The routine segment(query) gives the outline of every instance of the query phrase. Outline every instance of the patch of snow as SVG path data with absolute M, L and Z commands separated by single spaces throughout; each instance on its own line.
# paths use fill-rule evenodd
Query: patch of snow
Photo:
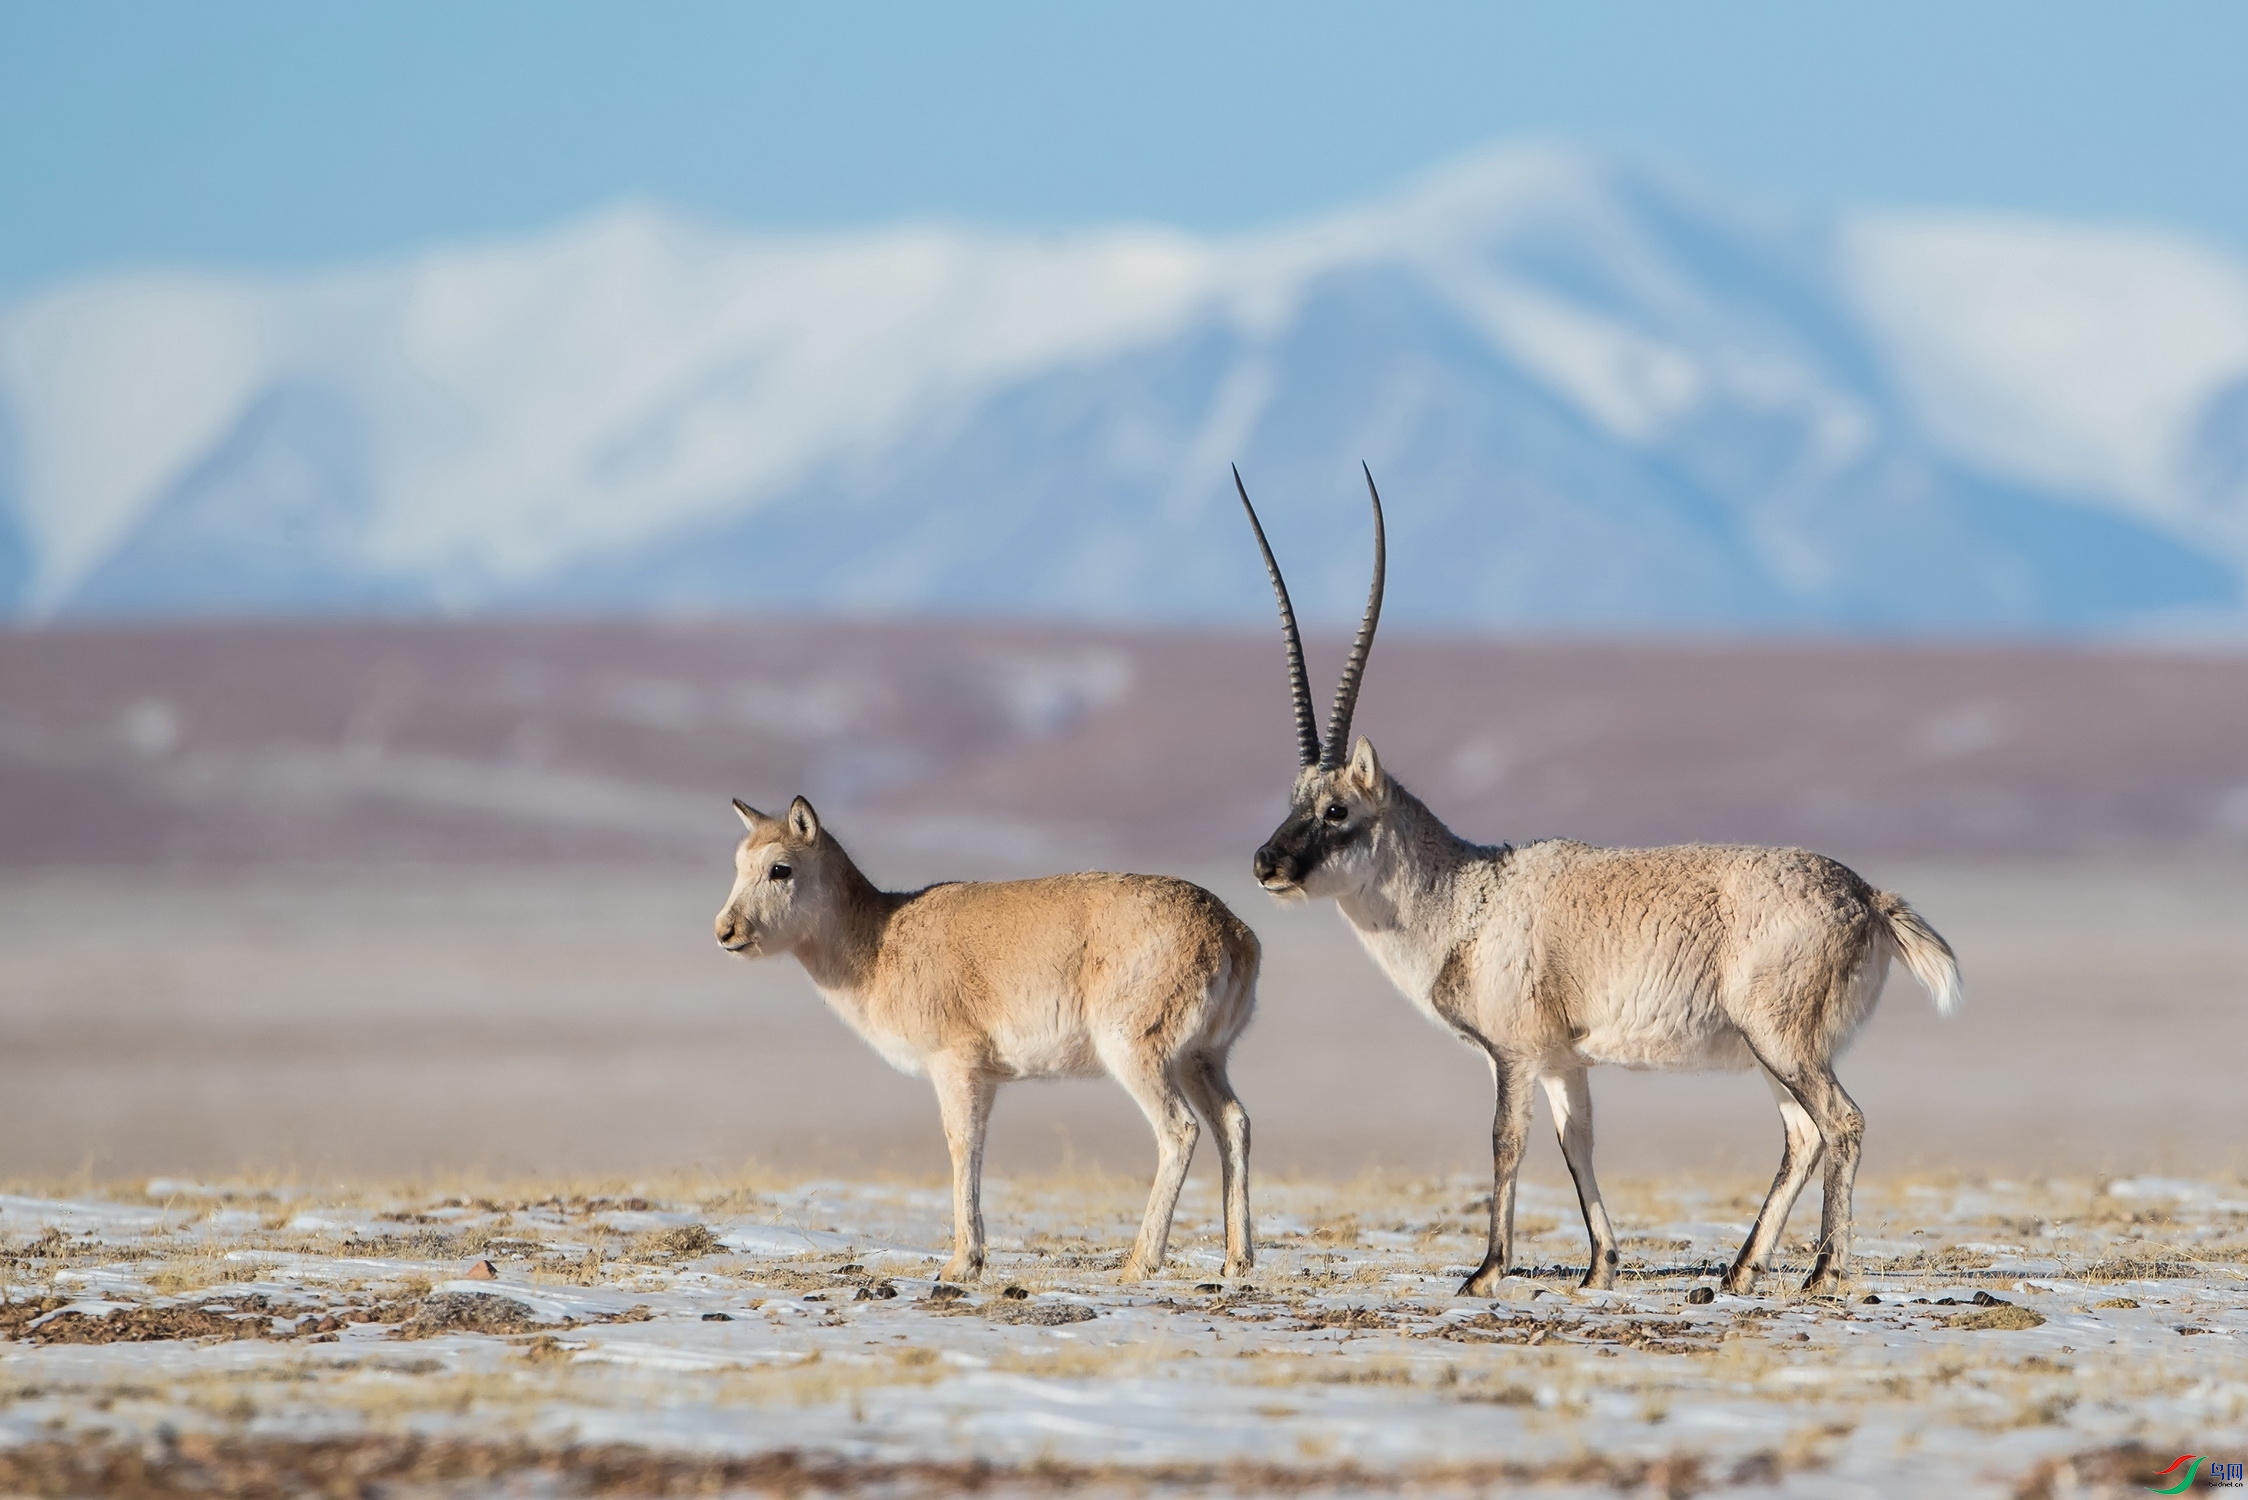
M 1844 276 L 1920 418 L 1939 438 L 1996 473 L 2068 492 L 2119 498 L 2157 512 L 2178 514 L 2187 502 L 2178 482 L 2187 438 L 2211 393 L 2248 371 L 2248 272 L 2207 247 L 2174 235 L 1998 215 L 1862 213 L 1848 220 L 1842 238 Z
M 701 1349 L 688 1349 L 656 1341 L 603 1338 L 572 1354 L 572 1362 L 587 1364 L 614 1364 L 675 1373 L 700 1373 L 733 1369 L 794 1365 L 808 1363 L 814 1356 L 779 1350 L 744 1350 L 720 1352 Z
M 2109 1196 L 2126 1199 L 2210 1201 L 2216 1197 L 2216 1190 L 2211 1184 L 2156 1176 L 2139 1176 L 2111 1181 L 2107 1186 Z
M 718 1230 L 719 1244 L 740 1254 L 782 1256 L 832 1253 L 877 1254 L 924 1258 L 943 1258 L 943 1252 L 890 1243 L 864 1236 L 832 1231 L 803 1229 L 763 1223 L 733 1223 Z

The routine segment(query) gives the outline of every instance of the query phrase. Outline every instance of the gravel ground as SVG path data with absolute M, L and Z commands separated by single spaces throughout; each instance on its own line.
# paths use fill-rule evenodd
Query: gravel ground
M 1860 1277 L 1847 1300 L 1797 1294 L 1805 1246 L 1754 1296 L 1707 1295 L 1752 1212 L 1759 1185 L 1747 1177 L 1624 1178 L 1609 1186 L 1627 1262 L 1616 1292 L 1574 1290 L 1583 1234 L 1565 1194 L 1531 1183 L 1521 1208 L 1523 1270 L 1489 1301 L 1454 1295 L 1476 1252 L 1477 1184 L 1467 1177 L 1260 1180 L 1255 1274 L 1221 1281 L 1215 1202 L 1190 1190 L 1166 1278 L 1130 1287 L 1115 1281 L 1144 1183 L 1082 1171 L 991 1184 L 992 1269 L 969 1288 L 932 1281 L 948 1231 L 943 1187 L 915 1180 L 454 1181 L 414 1186 L 148 1181 L 128 1189 L 20 1190 L 0 1199 L 0 1491 L 36 1494 L 1048 1493 L 1657 1493 L 2049 1495 L 2134 1492 L 2179 1454 L 2248 1458 L 2248 1189 L 2237 1180 L 1872 1177 L 1860 1187 Z

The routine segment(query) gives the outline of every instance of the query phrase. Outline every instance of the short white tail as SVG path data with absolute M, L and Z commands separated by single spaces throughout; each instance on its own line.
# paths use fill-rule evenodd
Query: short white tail
M 1904 965 L 1930 994 L 1940 1015 L 1952 1015 L 1963 997 L 1963 985 L 1955 955 L 1946 940 L 1926 923 L 1902 897 L 1884 891 L 1875 895 L 1875 906 L 1886 920 Z

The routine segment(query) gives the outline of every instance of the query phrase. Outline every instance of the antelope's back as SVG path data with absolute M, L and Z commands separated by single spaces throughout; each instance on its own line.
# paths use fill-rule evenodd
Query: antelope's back
M 1177 1008 L 1183 999 L 1202 994 L 1216 977 L 1231 981 L 1221 988 L 1248 996 L 1261 955 L 1256 936 L 1213 893 L 1173 877 L 1095 872 L 1003 882 L 957 884 L 932 888 L 909 903 L 899 918 L 918 930 L 913 948 L 944 953 L 943 966 L 962 987 L 994 1011 L 1036 1017 L 1049 1026 L 1157 1023 L 1152 1007 Z
M 1737 1034 L 1743 1008 L 1769 1000 L 1824 1002 L 1859 965 L 1879 923 L 1871 888 L 1850 869 L 1824 856 L 1797 849 L 1710 845 L 1612 850 L 1558 842 L 1517 851 L 1539 891 L 1537 947 L 1565 1007 L 1575 1046 L 1593 1060 L 1643 1067 L 1746 1067 L 1753 1061 Z

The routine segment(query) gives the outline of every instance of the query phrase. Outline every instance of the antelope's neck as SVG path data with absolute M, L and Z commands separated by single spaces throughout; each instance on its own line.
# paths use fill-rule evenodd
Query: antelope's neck
M 1427 1010 L 1447 960 L 1477 926 L 1477 909 L 1489 899 L 1492 858 L 1498 851 L 1457 838 L 1435 815 L 1399 787 L 1393 787 L 1390 810 L 1380 840 L 1374 877 L 1358 890 L 1337 900 L 1342 912 L 1375 962 L 1402 992 Z
M 816 987 L 840 1008 L 857 1011 L 879 967 L 890 918 L 905 897 L 879 890 L 846 858 L 841 897 L 819 929 L 799 942 L 792 951 Z

